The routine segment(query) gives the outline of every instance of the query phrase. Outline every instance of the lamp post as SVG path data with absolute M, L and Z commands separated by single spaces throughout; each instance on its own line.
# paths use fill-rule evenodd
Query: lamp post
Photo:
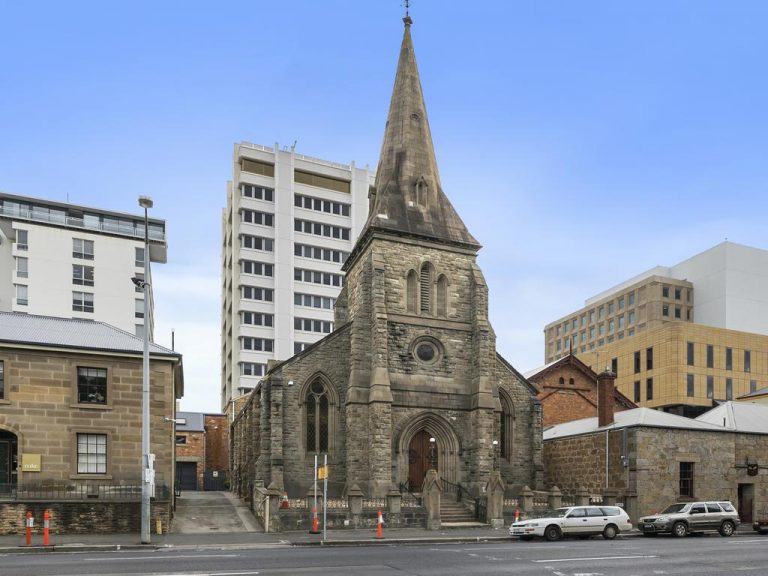
M 141 543 L 146 544 L 150 543 L 150 477 L 152 473 L 150 469 L 150 391 L 148 315 L 149 305 L 149 248 L 148 225 L 148 209 L 153 207 L 153 202 L 151 198 L 144 196 L 140 196 L 138 201 L 140 206 L 144 208 L 144 277 L 142 285 L 144 300 L 143 360 L 142 399 L 142 467 L 141 500 Z
M 429 442 L 429 448 L 428 455 L 430 467 L 432 469 L 436 469 L 437 461 L 437 457 L 436 440 L 434 437 L 430 437 Z

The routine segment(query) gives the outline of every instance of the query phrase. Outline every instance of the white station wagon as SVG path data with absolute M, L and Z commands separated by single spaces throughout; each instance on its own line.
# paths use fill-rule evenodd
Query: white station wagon
M 587 538 L 591 536 L 600 534 L 606 539 L 612 539 L 618 534 L 632 529 L 630 518 L 624 510 L 616 506 L 575 506 L 555 509 L 545 517 L 530 519 L 513 523 L 509 530 L 510 536 L 516 536 L 523 540 L 529 540 L 537 536 L 552 541 L 558 540 L 564 536 L 574 536 Z

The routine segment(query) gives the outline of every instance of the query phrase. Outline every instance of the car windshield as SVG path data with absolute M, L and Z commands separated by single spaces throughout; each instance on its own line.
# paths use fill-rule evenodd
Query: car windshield
M 668 514 L 680 512 L 689 505 L 685 503 L 677 503 L 669 506 L 662 511 L 661 514 Z

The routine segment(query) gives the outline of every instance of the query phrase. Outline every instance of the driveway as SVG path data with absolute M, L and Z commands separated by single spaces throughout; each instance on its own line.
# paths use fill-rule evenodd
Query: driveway
M 262 532 L 263 530 L 247 506 L 229 492 L 219 491 L 186 491 L 176 500 L 177 506 L 170 533 L 178 534 L 244 532 Z

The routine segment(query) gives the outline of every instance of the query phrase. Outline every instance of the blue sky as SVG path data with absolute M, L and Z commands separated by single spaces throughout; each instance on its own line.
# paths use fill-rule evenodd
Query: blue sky
M 767 249 L 764 220 L 768 203 L 768 76 L 766 72 L 768 3 L 760 1 L 646 0 L 642 2 L 550 0 L 545 2 L 413 0 L 413 37 L 444 189 L 483 249 L 478 257 L 491 289 L 490 309 L 499 351 L 522 372 L 543 364 L 543 325 L 583 305 L 584 299 L 653 266 L 673 264 L 726 239 Z M 156 340 L 169 346 L 172 328 L 185 363 L 185 410 L 219 410 L 219 307 L 220 219 L 235 141 L 288 145 L 297 140 L 297 152 L 336 161 L 376 166 L 402 32 L 401 0 L 320 0 L 225 2 L 81 2 L 0 2 L 0 190 L 136 213 L 139 194 L 154 198 L 153 216 L 168 220 L 169 264 L 155 267 Z

